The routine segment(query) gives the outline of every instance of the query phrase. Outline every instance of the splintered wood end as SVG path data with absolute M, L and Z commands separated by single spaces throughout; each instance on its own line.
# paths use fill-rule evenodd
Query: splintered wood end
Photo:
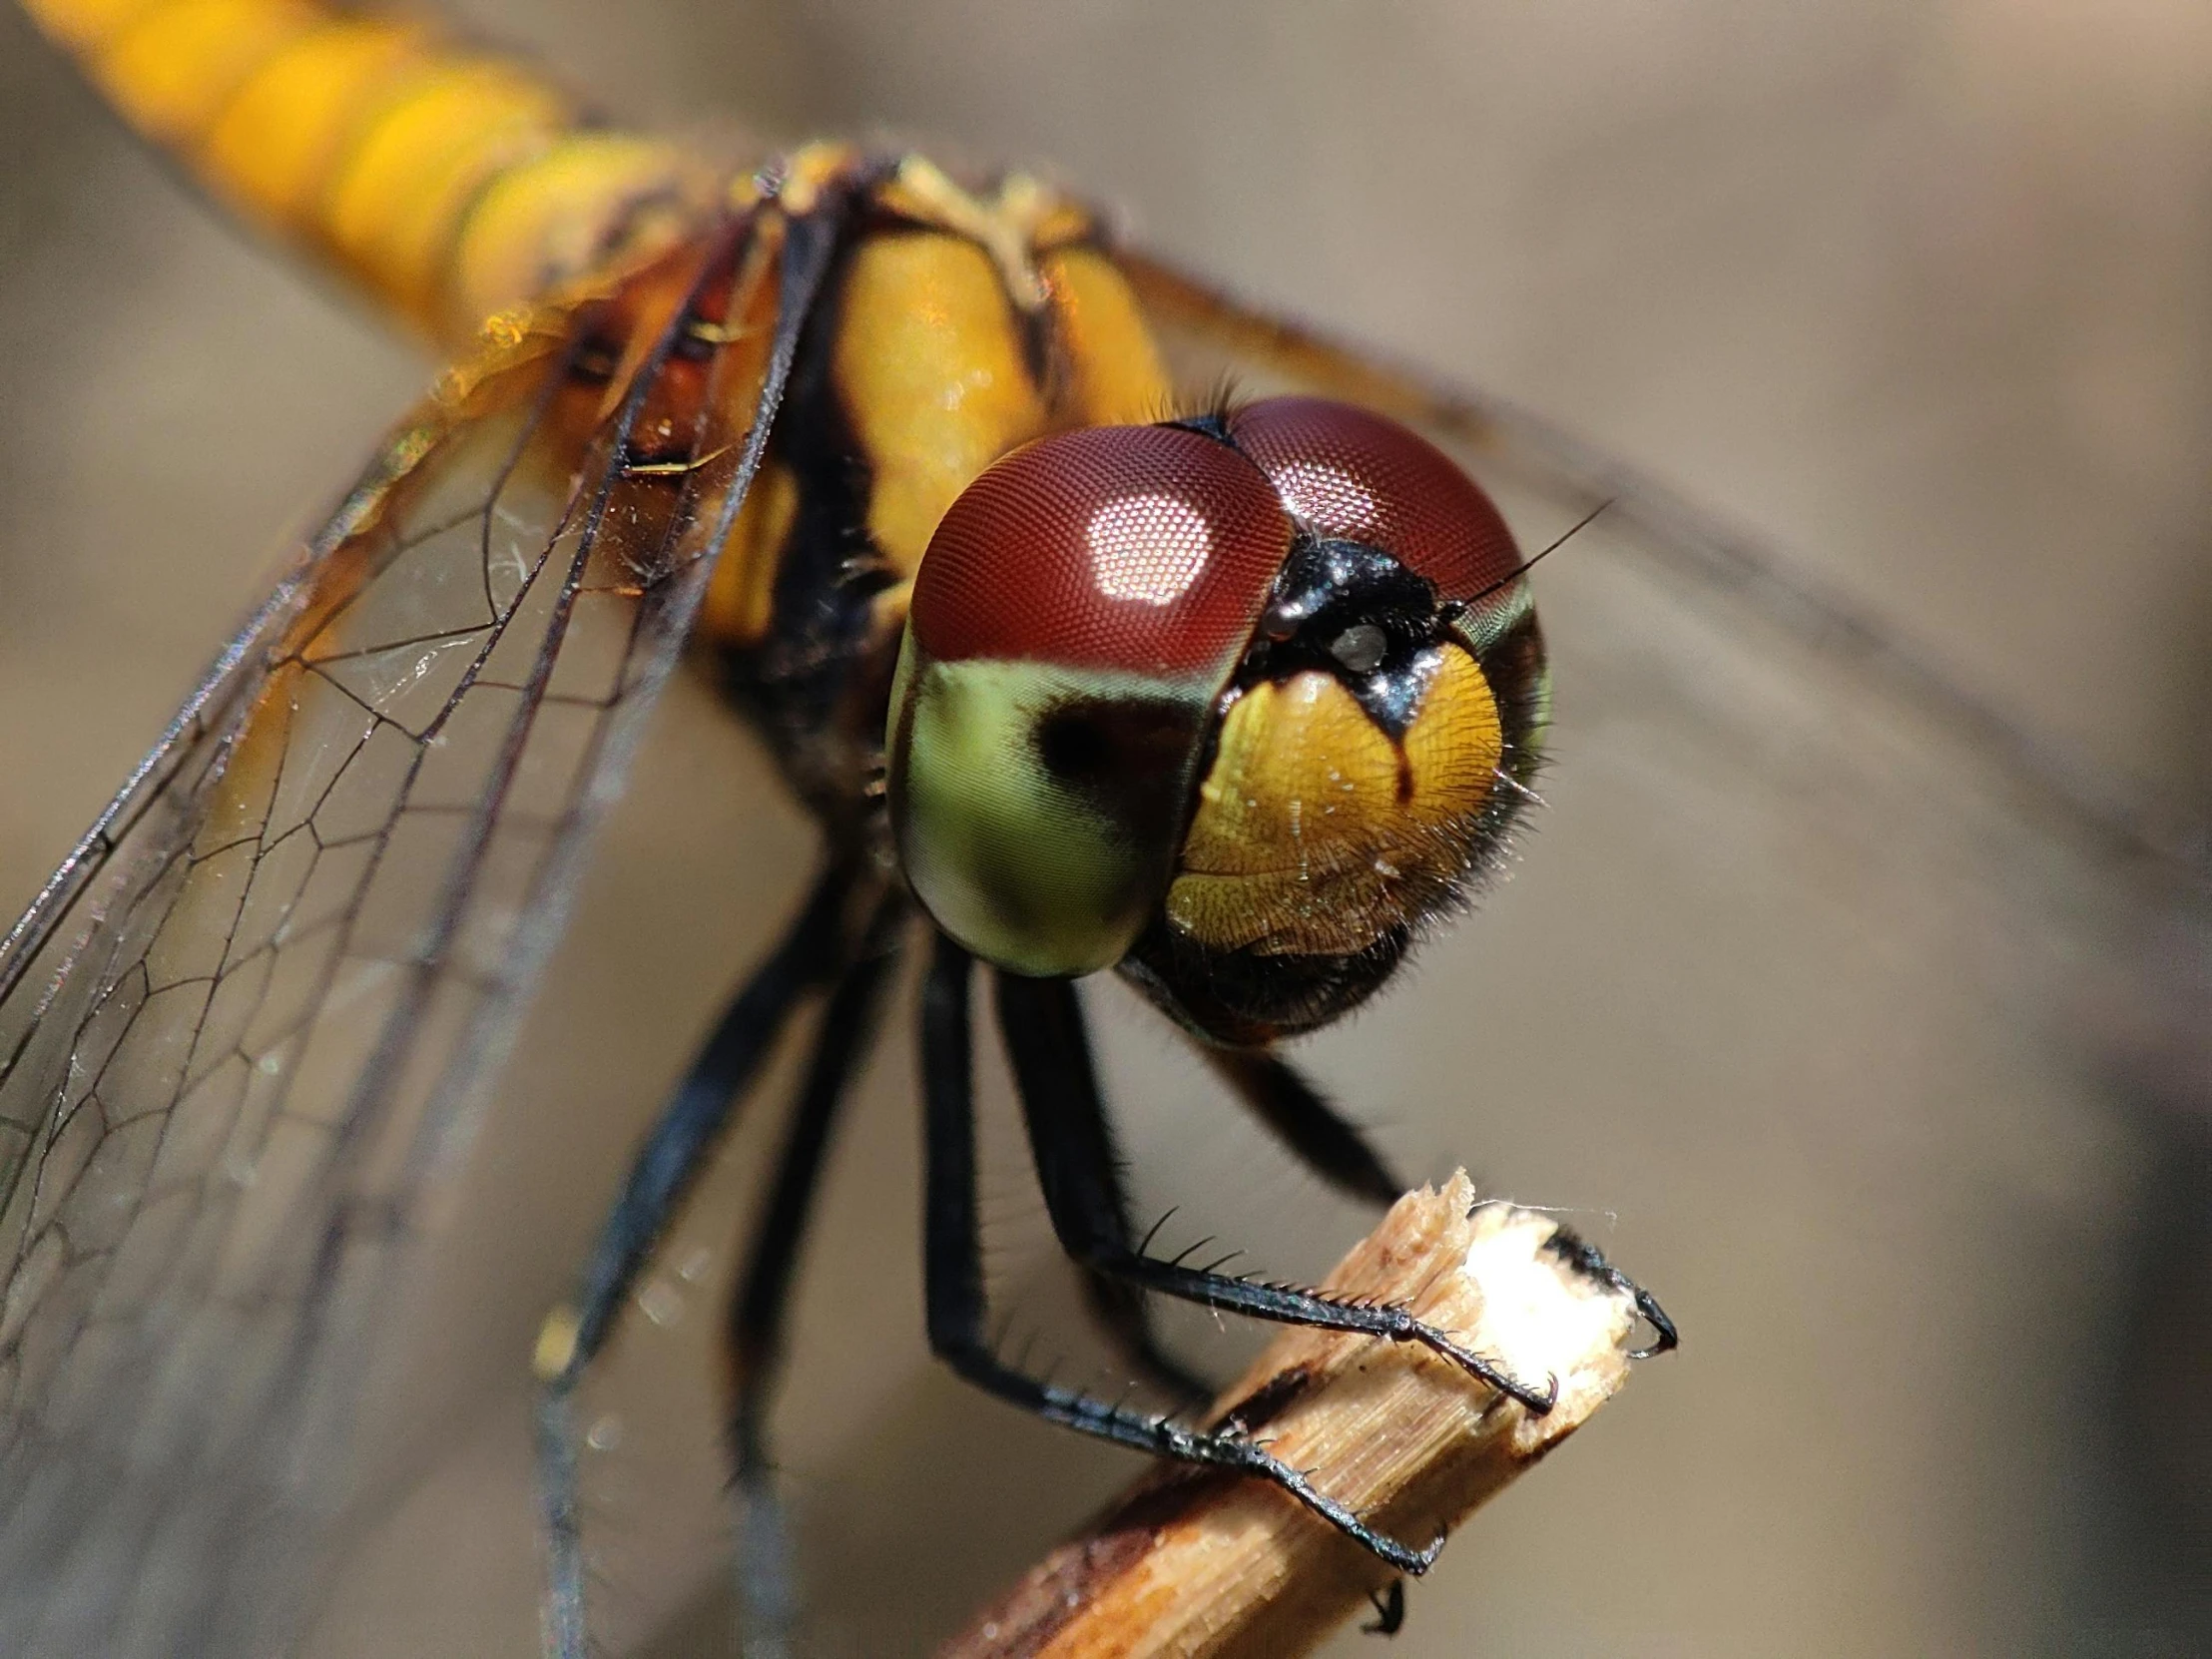
M 1625 1381 L 1637 1312 L 1631 1292 L 1555 1218 L 1500 1203 L 1479 1204 L 1463 1171 L 1442 1188 L 1406 1193 L 1323 1284 L 1333 1298 L 1399 1304 L 1515 1380 L 1539 1387 L 1556 1379 L 1557 1402 L 1541 1416 L 1416 1344 L 1288 1328 L 1213 1408 L 1212 1423 L 1232 1420 L 1378 1530 L 1419 1549 L 1572 1433 Z M 1270 1659 L 1307 1652 L 1391 1579 L 1391 1569 L 1268 1483 L 1213 1471 L 1165 1465 L 1046 1557 L 939 1652 L 939 1659 Z

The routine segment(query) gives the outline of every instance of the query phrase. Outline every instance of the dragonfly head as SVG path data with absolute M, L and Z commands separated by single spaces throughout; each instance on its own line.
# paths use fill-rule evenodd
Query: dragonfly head
M 1391 420 L 1345 404 L 1287 396 L 1161 426 L 1076 429 L 1032 442 L 986 469 L 944 515 L 916 578 L 887 730 L 891 819 L 908 881 L 940 926 L 985 959 L 1025 975 L 1075 975 L 1117 964 L 1177 1018 L 1221 1042 L 1252 1043 L 1318 1026 L 1366 998 L 1389 976 L 1423 923 L 1454 908 L 1474 877 L 1495 861 L 1534 769 L 1547 696 L 1543 649 L 1513 540 L 1491 501 L 1436 449 Z

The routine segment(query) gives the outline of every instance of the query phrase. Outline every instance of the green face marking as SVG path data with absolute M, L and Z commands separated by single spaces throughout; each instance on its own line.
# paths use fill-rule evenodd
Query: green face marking
M 1171 874 L 1207 703 L 1199 692 L 1142 676 L 1003 659 L 930 662 L 907 636 L 893 689 L 888 746 L 892 821 L 907 878 L 934 919 L 962 944 L 996 965 L 1033 976 L 1074 976 L 1111 966 L 1126 953 L 1160 901 Z

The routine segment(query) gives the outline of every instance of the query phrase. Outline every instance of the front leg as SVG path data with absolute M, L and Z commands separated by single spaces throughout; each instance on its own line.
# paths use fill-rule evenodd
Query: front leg
M 1235 1432 L 1186 1428 L 1168 1418 L 1143 1415 L 1029 1376 L 999 1361 L 985 1341 L 987 1307 L 981 1266 L 973 1125 L 970 988 L 973 960 L 961 946 L 940 934 L 924 992 L 922 1030 L 926 1154 L 925 1273 L 928 1336 L 932 1350 L 964 1380 L 1032 1413 L 1091 1435 L 1174 1460 L 1232 1470 L 1268 1480 L 1399 1571 L 1418 1576 L 1433 1562 L 1442 1540 L 1416 1550 L 1375 1531 L 1348 1508 L 1317 1489 L 1304 1473 L 1276 1459 L 1259 1443 Z
M 1087 1126 L 1101 1117 L 1102 1109 L 1074 986 L 1068 980 L 1028 978 L 1002 971 L 996 975 L 999 1021 L 1020 1094 L 1039 1179 L 1056 1234 L 1067 1253 L 1086 1268 L 1183 1300 L 1282 1323 L 1357 1333 L 1423 1346 L 1539 1415 L 1556 1400 L 1556 1378 L 1540 1388 L 1518 1380 L 1399 1307 L 1347 1304 L 1309 1290 L 1233 1277 L 1155 1259 L 1131 1247 L 1115 1216 L 1111 1187 L 1100 1176 Z
M 1407 1184 L 1370 1144 L 1359 1127 L 1343 1116 L 1314 1085 L 1272 1050 L 1227 1048 L 1194 1039 L 1210 1066 L 1226 1081 L 1264 1126 L 1316 1176 L 1347 1195 L 1385 1209 L 1407 1190 Z

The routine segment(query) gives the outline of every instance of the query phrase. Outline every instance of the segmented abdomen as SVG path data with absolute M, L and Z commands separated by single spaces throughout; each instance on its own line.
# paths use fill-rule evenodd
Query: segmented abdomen
M 418 21 L 339 11 L 311 0 L 27 0 L 29 11 L 134 127 L 181 160 L 248 219 L 323 258 L 419 329 L 444 342 L 465 339 L 483 316 L 692 225 L 716 183 L 673 145 L 597 127 L 574 99 L 523 64 L 468 48 Z

